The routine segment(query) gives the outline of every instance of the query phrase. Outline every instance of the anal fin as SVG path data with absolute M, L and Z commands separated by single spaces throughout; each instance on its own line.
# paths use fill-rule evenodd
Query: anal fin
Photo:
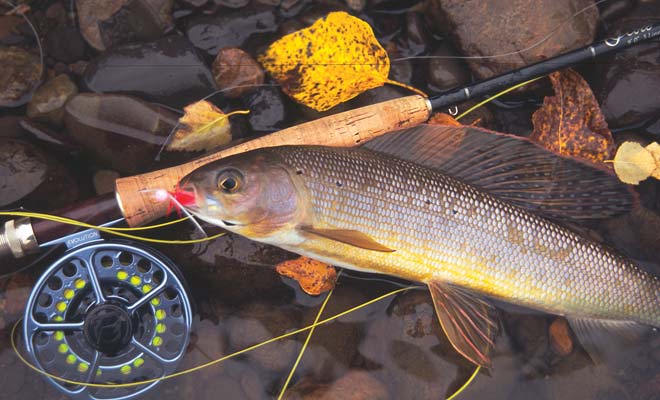
M 652 332 L 653 328 L 633 321 L 622 321 L 586 318 L 567 317 L 568 322 L 580 343 L 595 363 L 607 361 L 609 349 L 614 349 L 613 351 L 621 352 L 622 347 L 628 345 L 628 346 L 640 341 L 645 337 Z
M 462 355 L 470 361 L 483 367 L 490 367 L 491 363 L 490 355 L 494 346 L 494 340 L 500 326 L 497 319 L 496 310 L 487 300 L 464 289 L 448 284 L 440 282 L 432 282 L 428 285 L 441 326 L 453 347 Z

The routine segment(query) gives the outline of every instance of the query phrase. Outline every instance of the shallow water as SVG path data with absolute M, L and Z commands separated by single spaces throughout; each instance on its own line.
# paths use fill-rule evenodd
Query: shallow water
M 475 368 L 454 351 L 440 328 L 426 289 L 415 288 L 368 306 L 317 328 L 287 390 L 286 398 L 345 398 L 438 399 L 454 393 L 470 376 Z M 272 266 L 295 255 L 229 234 L 213 242 L 185 246 L 163 245 L 155 246 L 175 262 L 188 285 L 194 311 L 192 339 L 179 370 L 206 363 L 250 345 L 311 324 L 325 296 L 309 297 L 292 280 L 278 276 Z M 550 345 L 549 326 L 557 317 L 506 307 L 502 310 L 503 330 L 498 338 L 492 371 L 482 371 L 459 398 L 516 399 L 660 399 L 660 338 L 652 338 L 633 348 L 612 349 L 619 357 L 609 365 L 594 365 L 572 337 L 574 348 L 568 355 L 559 355 Z M 277 396 L 308 334 L 302 333 L 188 375 L 165 381 L 141 397 L 147 399 L 269 399 Z M 10 331 L 22 314 L 28 294 L 49 263 L 43 262 L 35 267 L 0 280 L 0 399 L 67 398 L 18 360 L 9 344 Z M 419 2 L 406 2 L 404 9 L 386 1 L 360 15 L 375 24 L 378 38 L 400 48 L 395 57 L 431 53 L 446 40 L 441 33 L 419 33 L 419 18 L 404 15 Z M 610 244 L 634 258 L 656 274 L 660 274 L 657 215 L 653 218 L 632 216 L 600 224 L 593 231 Z M 25 140 L 40 146 L 71 171 L 82 197 L 92 197 L 91 175 L 99 168 L 116 168 L 125 174 L 161 167 L 142 155 L 154 155 L 159 150 L 144 145 L 132 171 L 121 171 L 126 162 L 108 163 L 92 155 L 98 148 L 73 154 L 27 136 Z M 328 317 L 410 284 L 393 278 L 344 271 L 322 317 Z M 480 110 L 481 123 L 493 129 L 527 135 L 531 113 L 542 100 L 542 91 L 524 95 L 524 101 L 503 103 Z M 319 6 L 303 0 L 289 10 L 279 12 L 276 19 L 231 45 L 252 49 L 261 48 L 276 36 L 272 33 L 289 21 L 299 25 L 326 10 L 342 8 L 341 4 L 332 2 Z M 263 111 L 253 123 L 262 133 L 321 115 L 284 99 L 276 108 Z M 430 82 L 425 73 L 426 63 L 393 63 L 393 72 L 401 80 L 425 88 L 439 88 L 438 82 Z M 181 2 L 175 12 L 175 28 L 183 32 L 207 18 Z M 351 105 L 363 105 L 403 94 L 397 89 L 385 87 L 359 97 Z M 618 131 L 657 140 L 656 124 L 643 115 L 644 123 L 631 124 L 637 128 Z M 650 182 L 640 186 L 644 206 L 657 213 L 657 183 Z M 186 239 L 194 236 L 189 225 L 155 232 L 157 237 Z M 142 98 L 174 106 L 181 99 L 171 100 L 172 93 L 153 98 L 132 89 Z M 235 139 L 252 135 L 247 121 L 235 125 Z M 25 109 L 0 111 L 0 118 L 24 115 Z M 250 98 L 227 100 L 233 108 L 243 107 Z M 35 3 L 34 8 L 42 12 L 57 1 Z M 174 155 L 168 163 L 179 162 L 194 155 Z M 591 65 L 583 68 L 588 80 L 596 76 Z M 250 6 L 231 13 L 253 15 Z M 2 270 L 9 273 L 22 264 L 4 265 Z M 88 60 L 95 53 L 88 47 L 83 59 Z M 266 21 L 270 21 L 269 11 L 259 11 Z M 48 68 L 63 68 L 51 59 Z M 40 204 L 41 198 L 30 198 L 31 204 Z M 208 66 L 213 59 L 207 57 L 202 59 Z M 203 42 L 212 49 L 217 44 Z M 419 35 L 426 41 L 420 46 Z

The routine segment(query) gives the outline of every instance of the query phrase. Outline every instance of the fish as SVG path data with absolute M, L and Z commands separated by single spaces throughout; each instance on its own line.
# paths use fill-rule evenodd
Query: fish
M 497 302 L 504 302 L 565 317 L 585 349 L 595 360 L 602 360 L 610 339 L 639 338 L 660 326 L 660 280 L 618 252 L 589 238 L 579 227 L 628 212 L 639 202 L 634 192 L 605 169 L 574 158 L 558 155 L 524 138 L 471 127 L 421 125 L 415 128 L 385 134 L 358 147 L 286 146 L 264 148 L 220 159 L 194 171 L 181 180 L 183 189 L 192 199 L 186 207 L 196 217 L 245 237 L 343 268 L 389 275 L 428 285 L 440 324 L 453 347 L 469 361 L 490 368 L 495 339 L 501 329 Z

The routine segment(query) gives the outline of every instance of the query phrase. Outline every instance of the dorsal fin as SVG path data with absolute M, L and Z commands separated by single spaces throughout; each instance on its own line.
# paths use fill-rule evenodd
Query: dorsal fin
M 574 158 L 561 156 L 537 145 L 528 139 L 467 126 L 448 126 L 422 125 L 415 128 L 390 133 L 376 138 L 366 143 L 365 148 L 429 167 L 462 180 L 508 202 L 558 220 L 591 220 L 611 217 L 629 211 L 637 201 L 634 193 L 610 172 Z

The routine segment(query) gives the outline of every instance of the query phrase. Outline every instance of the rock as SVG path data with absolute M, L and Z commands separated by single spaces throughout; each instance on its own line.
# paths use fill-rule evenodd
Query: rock
M 79 32 L 74 28 L 66 26 L 61 26 L 49 31 L 45 37 L 43 42 L 45 51 L 47 55 L 61 62 L 69 64 L 80 60 L 84 57 L 85 49 L 85 43 Z
M 79 152 L 80 148 L 67 134 L 59 130 L 54 130 L 45 125 L 33 120 L 26 118 L 22 118 L 19 124 L 21 128 L 27 132 L 33 137 L 44 144 L 48 145 L 49 149 L 57 150 L 67 155 Z
M 102 51 L 117 45 L 134 41 L 153 40 L 161 36 L 166 30 L 172 26 L 172 14 L 173 0 L 76 0 L 76 7 L 80 28 L 82 35 L 89 44 L 96 49 Z
M 429 293 L 425 291 L 410 291 L 399 295 L 388 305 L 386 300 L 378 305 L 385 308 L 382 312 L 375 303 L 369 307 L 369 314 L 374 316 L 364 330 L 363 338 L 360 343 L 359 352 L 363 360 L 355 364 L 373 370 L 374 376 L 383 382 L 388 382 L 391 397 L 395 399 L 427 399 L 437 397 L 438 393 L 446 394 L 459 378 L 465 380 L 464 375 L 471 366 L 453 348 L 444 334 L 436 317 L 434 308 Z
M 257 6 L 230 12 L 225 12 L 212 16 L 198 16 L 191 19 L 187 27 L 186 34 L 194 46 L 214 56 L 223 48 L 235 47 L 246 48 L 246 44 L 254 35 L 276 32 L 279 27 L 275 9 L 271 7 Z
M 345 0 L 347 5 L 351 10 L 359 13 L 360 12 L 365 8 L 367 1 L 368 0 Z
M 293 291 L 283 283 L 281 278 L 271 266 L 287 259 L 293 258 L 292 254 L 278 248 L 255 242 L 234 234 L 227 234 L 201 246 L 168 246 L 162 250 L 175 261 L 180 267 L 186 271 L 186 277 L 190 285 L 198 290 L 208 292 L 210 298 L 219 300 L 226 304 L 240 306 L 246 302 L 258 299 L 266 300 L 275 298 L 287 301 L 293 298 Z M 176 231 L 181 239 L 190 239 L 194 228 L 190 227 L 186 231 L 177 226 Z
M 634 254 L 636 259 L 644 261 L 660 262 L 660 215 L 643 206 L 638 206 L 631 213 L 625 214 L 605 221 L 602 225 L 615 248 L 622 249 L 628 254 Z M 660 270 L 654 272 L 660 275 Z
M 190 157 L 190 153 L 171 154 L 164 152 L 163 164 L 156 164 L 156 158 L 163 144 L 170 134 L 178 119 L 178 115 L 168 109 L 147 103 L 132 97 L 123 95 L 82 93 L 75 96 L 66 104 L 64 121 L 66 129 L 71 138 L 93 155 L 98 162 L 121 173 L 132 174 L 155 169 L 176 162 L 184 161 Z
M 0 139 L 0 207 L 7 207 L 11 205 L 19 205 L 39 211 L 51 210 L 71 203 L 78 199 L 78 188 L 70 174 L 55 160 L 51 156 L 32 144 L 17 139 Z
M 21 32 L 22 25 L 26 22 L 23 18 L 17 15 L 0 15 L 0 45 L 10 46 L 13 45 L 19 45 L 25 42 L 25 36 Z
M 563 357 L 569 355 L 573 349 L 573 342 L 567 321 L 563 318 L 556 318 L 550 325 L 549 330 L 550 348 L 557 354 Z
M 548 348 L 548 323 L 546 317 L 532 314 L 525 314 L 505 313 L 503 317 L 504 326 L 516 348 L 515 352 L 520 353 L 519 357 L 523 359 L 525 363 L 522 368 L 523 375 L 527 378 L 538 378 L 543 376 L 547 369 L 545 358 Z
M 264 341 L 297 328 L 299 321 L 299 316 L 294 309 L 288 309 L 283 306 L 274 307 L 271 303 L 254 302 L 244 307 L 233 317 L 227 321 L 229 340 L 232 351 L 236 351 Z M 287 370 L 294 359 L 300 346 L 298 342 L 292 339 L 283 339 L 251 351 L 247 354 L 248 358 L 252 359 L 264 368 L 268 370 L 279 372 Z
M 637 124 L 660 114 L 660 64 L 657 49 L 657 43 L 651 42 L 637 45 L 607 56 L 603 61 L 598 63 L 595 72 L 593 89 L 609 125 L 615 127 Z M 617 25 L 609 32 L 607 36 L 615 36 L 651 23 L 656 22 L 657 18 L 652 17 L 660 14 L 660 5 L 656 2 L 642 2 L 633 11 L 617 21 Z
M 470 79 L 469 73 L 463 61 L 455 58 L 449 58 L 457 55 L 455 51 L 448 43 L 444 42 L 430 54 L 431 56 L 438 57 L 430 60 L 428 64 L 428 76 L 427 80 L 430 88 L 434 91 L 444 91 L 468 83 Z
M 244 96 L 244 103 L 246 108 L 250 110 L 250 114 L 248 114 L 248 120 L 254 131 L 270 132 L 285 127 L 282 125 L 286 117 L 286 110 L 282 96 L 277 88 L 269 87 L 263 87 L 255 90 Z
M 213 0 L 213 2 L 217 5 L 230 8 L 241 8 L 247 6 L 250 2 L 250 0 Z
M 42 66 L 38 55 L 33 54 L 19 47 L 13 47 L 0 46 L 0 107 L 18 107 L 28 102 L 34 90 L 40 82 L 42 74 Z
M 202 98 L 215 90 L 215 84 L 212 74 L 194 48 L 183 36 L 168 36 L 157 41 L 123 46 L 105 52 L 88 64 L 83 79 L 87 88 L 94 92 L 119 92 L 136 95 L 149 101 L 154 101 L 180 108 Z
M 28 117 L 44 122 L 49 123 L 54 126 L 58 127 L 62 125 L 64 113 L 64 106 L 69 99 L 78 93 L 78 89 L 67 75 L 61 74 L 50 80 L 36 90 L 28 104 L 27 109 L 27 113 Z
M 223 95 L 228 98 L 237 98 L 255 89 L 255 86 L 263 84 L 264 80 L 264 72 L 258 63 L 248 54 L 242 50 L 237 48 L 224 48 L 219 51 L 212 66 L 213 75 L 219 90 L 223 90 Z
M 121 176 L 118 172 L 110 170 L 98 170 L 93 177 L 93 184 L 96 194 L 100 195 L 114 192 L 115 188 L 115 181 Z
M 284 398 L 288 400 L 330 400 L 334 399 L 353 400 L 386 400 L 390 398 L 386 385 L 374 377 L 368 371 L 352 370 L 331 384 L 316 384 L 306 380 L 302 380 L 285 393 Z
M 538 0 L 531 8 L 527 0 L 434 0 L 434 5 L 441 16 L 434 23 L 439 26 L 447 26 L 456 47 L 464 56 L 479 56 L 504 54 L 527 50 L 510 56 L 468 61 L 469 66 L 479 79 L 485 79 L 583 46 L 593 41 L 598 19 L 598 9 L 593 7 L 573 17 L 574 10 L 581 10 L 593 4 L 593 0 Z M 530 48 L 555 29 L 554 34 L 540 45 Z
M 0 137 L 7 138 L 19 138 L 23 136 L 23 133 L 20 127 L 21 117 L 8 115 L 10 116 L 6 116 L 0 117 Z
M 32 279 L 24 273 L 19 273 L 14 275 L 13 275 L 7 284 L 4 288 L 4 296 L 5 300 L 4 309 L 5 318 L 9 320 L 14 320 L 21 316 L 25 310 L 28 298 L 35 283 L 33 279 Z

